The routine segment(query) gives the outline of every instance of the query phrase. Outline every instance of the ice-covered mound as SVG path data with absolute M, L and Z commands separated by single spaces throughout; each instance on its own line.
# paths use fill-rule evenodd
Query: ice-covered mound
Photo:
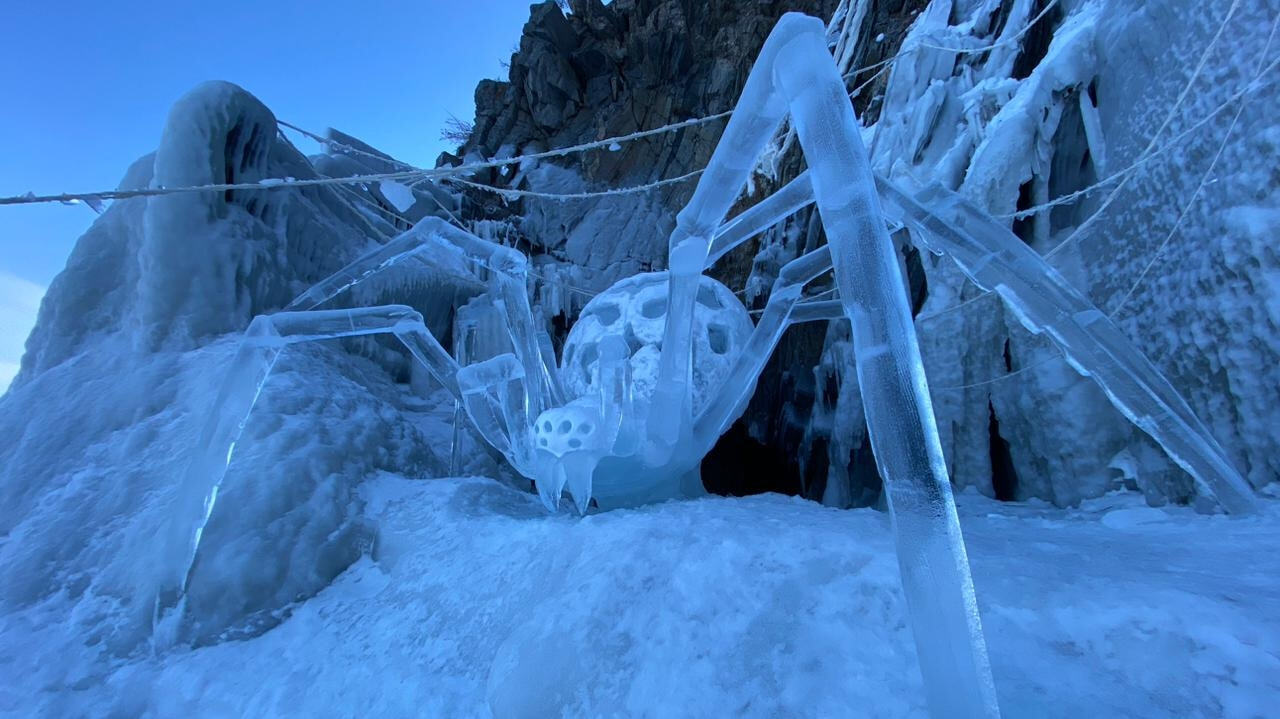
M 546 514 L 536 498 L 485 479 L 411 481 L 388 475 L 366 483 L 359 494 L 378 538 L 372 551 L 273 629 L 257 637 L 134 660 L 85 664 L 84 638 L 59 615 L 31 610 L 0 620 L 0 645 L 13 648 L 0 674 L 0 708 L 24 716 L 727 716 L 923 716 L 924 701 L 886 516 L 871 510 L 835 510 L 779 495 L 685 501 L 574 518 Z M 1260 717 L 1280 702 L 1280 563 L 1272 549 L 1280 536 L 1280 513 L 1270 506 L 1257 518 L 1230 520 L 1177 510 L 1146 510 L 1141 522 L 1123 520 L 1140 507 L 1131 497 L 1099 502 L 1077 511 L 999 503 L 966 493 L 959 499 L 1002 707 L 1009 717 L 1145 716 Z
M 163 528 L 172 513 L 174 489 L 235 346 L 223 333 L 241 333 L 254 314 L 281 308 L 301 290 L 398 230 L 364 188 L 312 187 L 178 194 L 115 201 L 78 242 L 63 272 L 51 283 L 14 384 L 0 404 L 0 614 L 39 608 L 59 614 L 91 643 L 76 651 L 117 655 L 140 650 L 150 636 L 159 564 L 164 556 Z M 196 564 L 184 638 L 207 641 L 227 630 L 271 626 L 287 605 L 320 589 L 362 553 L 369 542 L 355 491 L 361 479 L 380 469 L 408 474 L 445 473 L 440 447 L 452 428 L 421 425 L 423 399 L 408 390 L 408 362 L 376 344 L 331 344 L 290 350 L 246 430 Z M 383 171 L 380 160 L 332 154 L 308 159 L 280 135 L 273 115 L 251 94 L 229 83 L 206 83 L 177 101 L 155 151 L 136 162 L 120 185 L 125 188 L 257 182 L 267 178 L 320 178 L 322 168 L 349 173 Z M 433 332 L 446 333 L 454 301 L 470 295 L 446 276 L 423 269 L 371 284 L 357 301 L 394 300 L 423 307 Z

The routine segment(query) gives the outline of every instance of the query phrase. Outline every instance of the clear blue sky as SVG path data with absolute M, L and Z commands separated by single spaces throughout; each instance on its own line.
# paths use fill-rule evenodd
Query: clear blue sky
M 6 2 L 0 17 L 0 143 L 0 195 L 86 191 L 114 188 L 130 163 L 156 146 L 170 104 L 186 91 L 204 80 L 221 79 L 237 83 L 259 97 L 279 118 L 317 132 L 332 125 L 408 162 L 429 165 L 446 145 L 437 135 L 450 113 L 469 121 L 474 115 L 473 88 L 482 77 L 506 77 L 499 63 L 508 59 L 528 15 L 530 0 L 377 0 L 365 3 L 289 0 L 122 0 L 114 3 L 80 0 L 68 3 Z M 9 383 L 4 365 L 14 363 L 29 327 L 32 300 L 62 268 L 75 241 L 95 217 L 86 206 L 0 206 L 0 392 Z M 307 153 L 316 146 L 298 144 Z

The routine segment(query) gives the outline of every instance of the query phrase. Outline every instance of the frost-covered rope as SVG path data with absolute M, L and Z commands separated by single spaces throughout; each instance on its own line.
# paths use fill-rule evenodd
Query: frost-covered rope
M 349 152 L 369 157 L 378 161 L 389 162 L 406 168 L 415 169 L 413 166 L 390 157 L 370 152 L 330 138 L 326 138 L 284 121 L 277 121 L 280 125 L 296 131 L 318 142 L 337 147 Z M 546 284 L 559 286 L 568 291 L 580 294 L 589 298 L 596 296 L 598 292 L 579 287 L 559 279 L 554 279 L 537 270 L 530 261 L 528 272 Z M 342 186 L 356 199 L 394 219 L 413 224 L 408 218 L 390 210 L 362 195 Z M 427 193 L 428 197 L 445 213 L 452 224 L 465 231 L 469 231 L 458 217 L 431 194 Z
M 277 119 L 277 124 L 281 126 L 292 130 L 322 145 L 336 147 L 346 152 L 367 157 L 382 162 L 386 162 L 397 165 L 406 170 L 426 171 L 423 169 L 388 156 L 368 151 L 334 139 L 325 137 L 288 122 Z
M 1247 92 L 1255 82 L 1251 82 L 1242 90 L 1232 95 L 1229 100 L 1196 125 L 1177 136 L 1152 156 L 1165 151 L 1187 133 L 1193 131 L 1236 99 L 1241 100 L 1208 166 L 1190 197 L 1181 209 L 1172 227 L 1128 289 L 1120 298 L 1118 303 L 1106 314 L 1112 318 L 1117 317 L 1142 283 L 1178 231 L 1183 221 L 1203 190 L 1208 184 L 1215 168 L 1229 142 L 1240 117 L 1248 104 L 1249 96 Z M 930 388 L 940 391 L 960 390 L 989 385 L 1017 376 L 1061 358 L 1051 355 L 1044 360 L 1019 370 L 976 383 Z M 1280 26 L 1280 15 L 1276 15 L 1259 60 L 1259 66 L 1263 63 Z M 968 301 L 939 312 L 933 316 L 957 309 L 994 293 L 987 292 Z M 1255 80 L 1262 77 L 1279 63 L 1279 59 L 1261 68 L 1255 75 Z M 1146 160 L 1141 159 L 1125 170 L 1133 169 Z M 1071 237 L 1056 247 L 1055 251 L 1065 245 Z
M 407 167 L 413 167 L 402 162 L 365 151 L 337 141 L 328 140 L 288 123 L 279 123 L 315 140 L 325 142 L 382 161 L 388 161 Z M 346 186 L 337 186 L 344 190 L 354 199 L 386 215 L 391 219 L 402 221 L 409 225 L 413 224 L 408 218 L 387 208 L 367 197 L 358 193 Z M 597 292 L 578 287 L 570 283 L 548 277 L 536 269 L 530 261 L 528 272 L 546 284 L 559 286 L 569 291 L 592 297 L 597 296 Z M 445 213 L 452 224 L 462 230 L 469 231 L 458 217 L 433 196 L 427 193 L 429 198 Z M 500 271 L 481 262 L 476 262 L 492 271 Z
M 27 204 L 92 202 L 199 192 L 220 192 L 240 190 L 269 190 L 277 188 L 353 184 L 385 180 L 415 180 L 454 177 L 480 170 L 516 164 L 524 161 L 557 157 L 611 146 L 728 118 L 733 110 L 723 112 L 595 141 L 502 159 L 495 159 L 445 168 L 423 169 L 311 133 L 293 124 L 281 121 L 276 122 L 325 144 L 340 146 L 346 150 L 402 165 L 407 169 L 398 172 L 307 179 L 285 178 L 269 178 L 256 183 L 230 183 L 175 187 L 163 187 L 42 195 L 27 193 L 23 195 L 0 197 L 0 206 Z M 845 76 L 847 80 L 861 73 L 887 66 L 915 50 L 909 48 L 877 63 L 860 68 Z M 961 54 L 983 51 L 978 49 L 943 48 Z
M 1280 80 L 1280 77 L 1268 75 L 1280 65 L 1280 57 L 1277 57 L 1262 70 L 1255 78 L 1186 130 L 1175 136 L 1169 142 L 1152 152 L 1141 156 L 1130 165 L 1117 172 L 1112 176 L 1091 186 L 1049 203 L 1003 217 L 1020 217 L 1034 211 L 1040 211 L 1056 204 L 1063 204 L 1062 199 L 1077 197 L 1114 182 L 1116 178 L 1127 179 L 1133 172 L 1152 160 L 1170 151 L 1183 138 L 1195 132 L 1233 104 L 1237 100 L 1254 91 Z M 1045 257 L 1051 257 L 1077 238 L 1081 231 L 1115 199 L 1122 187 L 1118 187 L 1108 198 L 1107 202 L 1068 237 L 1047 253 Z
M 1161 257 L 1170 242 L 1177 233 L 1184 219 L 1206 185 L 1228 141 L 1246 104 L 1242 103 L 1232 120 L 1224 138 L 1212 159 L 1208 168 L 1185 205 L 1181 209 L 1173 225 L 1164 239 L 1157 248 L 1130 287 L 1120 299 L 1116 306 L 1108 312 L 1109 316 L 1114 317 L 1120 312 L 1141 284 L 1151 269 Z
M 1165 154 L 1178 145 L 1181 140 L 1194 133 L 1233 105 L 1235 101 L 1280 79 L 1270 73 L 1280 65 L 1280 56 L 1262 69 L 1254 78 L 1193 124 L 1150 153 L 1140 154 L 1138 158 L 1128 166 L 1116 171 L 1106 178 L 1079 190 L 1063 195 L 1048 202 L 1011 213 L 995 215 L 1002 219 L 1022 219 L 1074 201 L 1086 195 L 1127 178 L 1131 174 L 1149 162 Z M 1056 253 L 1060 247 L 1055 247 L 1048 255 Z
M 643 192 L 671 184 L 687 181 L 703 173 L 705 169 L 698 169 L 677 177 L 667 178 L 642 185 L 621 187 L 607 190 L 574 193 L 554 193 L 508 188 L 500 188 L 458 178 L 447 178 L 449 182 L 500 195 L 507 199 L 525 197 L 558 200 L 567 200 L 586 199 Z
M 978 382 L 963 385 L 943 386 L 930 386 L 930 391 L 953 391 L 973 388 L 995 384 L 1008 379 L 1022 375 L 1022 374 L 1044 366 L 1054 361 L 1063 359 L 1060 355 L 1051 355 L 1040 361 L 1006 374 Z
M 0 197 L 0 205 L 19 205 L 23 204 L 87 202 L 203 192 L 207 193 L 243 190 L 272 190 L 284 187 L 298 187 L 364 183 L 385 180 L 399 180 L 422 176 L 422 171 L 402 171 L 388 173 L 303 179 L 289 178 L 278 179 L 274 178 L 265 179 L 259 182 L 227 183 L 172 187 L 163 186 L 125 190 L 114 190 L 83 193 L 65 193 L 54 195 L 36 195 L 30 192 L 23 195 Z
M 1248 83 L 1194 124 L 1151 153 L 1141 156 L 1128 166 L 1117 171 L 1107 178 L 1075 192 L 1064 195 L 1049 202 L 1014 213 L 995 216 L 1004 219 L 1018 219 L 1068 203 L 1129 176 L 1147 163 L 1169 152 L 1184 138 L 1192 134 L 1211 121 L 1219 114 L 1250 93 L 1280 79 L 1271 73 L 1280 65 L 1280 57 L 1268 64 Z M 985 289 L 982 293 L 965 301 L 916 318 L 917 323 L 929 321 L 958 310 L 993 294 Z M 1043 255 L 1046 260 L 1052 258 L 1081 237 L 1078 229 Z M 1081 228 L 1089 223 L 1087 219 Z
M 1178 96 L 1144 149 L 1139 155 L 1139 160 L 1149 155 L 1154 155 L 1153 151 L 1161 135 L 1172 121 L 1181 105 L 1194 86 L 1218 41 L 1221 37 L 1229 21 L 1239 7 L 1241 0 L 1234 1 L 1199 58 L 1196 66 Z M 1130 179 L 1130 175 L 1123 178 L 1120 182 L 1109 194 L 1098 209 L 1093 213 L 1079 226 L 1056 248 L 1047 256 L 1051 255 L 1080 236 L 1097 221 L 1117 198 Z
M 851 99 L 856 97 L 865 89 L 881 77 L 891 69 L 891 63 L 882 67 L 870 77 L 848 93 Z
M 669 178 L 641 185 L 577 193 L 555 193 L 495 187 L 457 177 L 443 177 L 446 181 L 499 195 L 505 198 L 526 197 L 559 200 L 586 199 L 643 192 L 667 185 L 682 182 L 700 175 L 704 169 L 699 169 L 677 177 Z M 287 122 L 278 120 L 278 124 L 293 130 L 317 142 L 336 147 L 342 151 L 364 156 L 383 162 L 389 162 L 408 170 L 429 172 L 410 164 L 319 135 Z M 614 142 L 624 141 L 626 136 L 608 139 Z M 469 166 L 464 165 L 454 169 L 462 169 Z M 433 179 L 428 177 L 421 179 Z
M 997 296 L 989 290 L 984 290 L 979 294 L 969 299 L 934 312 L 927 313 L 916 317 L 914 321 L 918 323 L 928 322 L 939 317 L 956 311 L 987 298 Z
M 157 187 L 128 190 L 106 190 L 94 192 L 37 195 L 31 193 L 15 196 L 0 197 L 0 205 L 88 202 L 199 192 L 220 192 L 240 190 L 273 190 L 277 188 L 365 183 L 386 180 L 409 180 L 443 178 L 452 178 L 478 170 L 517 164 L 523 161 L 557 157 L 609 146 L 726 118 L 732 111 L 672 123 L 659 127 L 577 145 L 503 159 L 464 164 L 454 167 L 427 169 L 409 169 L 395 172 L 307 179 L 285 178 L 270 178 L 254 183 L 228 183 L 175 187 Z

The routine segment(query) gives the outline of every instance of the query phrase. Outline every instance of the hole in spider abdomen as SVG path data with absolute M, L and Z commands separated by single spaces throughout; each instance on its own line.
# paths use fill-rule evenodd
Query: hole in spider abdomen
M 578 429 L 579 433 L 584 434 L 589 434 L 594 429 L 590 423 L 582 423 Z
M 565 420 L 560 423 L 558 430 L 559 434 L 565 434 L 569 432 L 572 428 L 572 424 L 569 420 Z
M 540 439 L 540 445 L 544 447 L 548 446 L 548 438 L 544 437 Z
M 580 359 L 580 365 L 585 384 L 589 385 L 592 381 L 591 366 L 596 363 L 599 355 L 598 347 L 594 344 L 590 344 L 583 347 L 579 355 Z
M 576 438 L 572 438 L 568 440 L 568 444 L 571 448 L 575 449 L 580 448 L 582 444 L 581 440 Z
M 667 311 L 667 299 L 664 297 L 649 300 L 644 303 L 641 308 L 641 315 L 648 319 L 655 319 L 664 315 Z
M 627 344 L 629 356 L 635 356 L 644 345 L 640 340 L 629 323 L 625 329 L 624 340 Z
M 713 287 L 705 285 L 698 287 L 697 296 L 697 302 L 711 309 L 720 309 L 722 306 L 717 297 Z
M 729 333 L 726 327 L 716 324 L 708 326 L 708 339 L 711 350 L 715 353 L 721 355 L 726 354 L 729 349 Z
M 552 431 L 552 425 L 550 421 L 545 421 L 543 425 L 543 431 L 548 433 Z
M 594 308 L 592 313 L 603 326 L 610 326 L 617 322 L 621 316 L 621 310 L 617 305 L 611 304 L 604 304 L 597 308 Z

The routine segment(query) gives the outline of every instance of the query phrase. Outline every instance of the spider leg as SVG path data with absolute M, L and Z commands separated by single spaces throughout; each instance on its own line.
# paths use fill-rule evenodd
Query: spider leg
M 524 370 L 530 413 L 534 415 L 546 408 L 564 402 L 563 391 L 558 381 L 554 362 L 549 366 L 540 345 L 527 292 L 528 260 L 516 250 L 479 238 L 436 217 L 427 217 L 386 244 L 367 253 L 301 294 L 290 303 L 286 310 L 312 309 L 379 272 L 404 261 L 414 259 L 459 275 L 468 273 L 468 264 L 477 264 L 488 271 L 491 291 L 503 304 L 514 351 Z
M 524 368 L 513 354 L 504 354 L 460 368 L 457 373 L 457 381 L 464 407 L 487 441 L 506 456 L 513 466 L 524 475 L 530 476 L 534 466 L 530 418 L 525 397 L 526 388 Z
M 165 547 L 165 570 L 156 604 L 157 630 L 169 609 L 180 608 L 204 531 L 211 516 L 236 443 L 282 350 L 290 344 L 332 338 L 387 333 L 396 335 L 447 389 L 466 398 L 457 378 L 466 377 L 425 327 L 420 314 L 407 306 L 389 305 L 354 309 L 290 312 L 257 316 L 244 335 L 211 408 L 180 482 Z M 493 413 L 477 412 L 473 417 L 485 438 L 499 448 L 508 441 L 501 425 L 488 419 Z M 506 355 L 509 363 L 517 365 L 511 375 L 521 370 L 512 356 Z M 510 412 L 508 420 L 521 416 L 517 412 Z
M 884 478 L 898 546 L 899 563 L 929 704 L 935 714 L 972 717 L 1000 715 L 969 568 L 895 246 L 887 233 L 870 164 L 844 84 L 826 46 L 823 22 L 791 12 L 781 18 L 765 42 L 745 84 L 741 99 L 688 206 L 680 213 L 671 240 L 672 296 L 659 375 L 660 391 L 680 394 L 672 400 L 664 396 L 649 421 L 649 436 L 664 436 L 654 425 L 682 415 L 671 412 L 687 399 L 691 305 L 693 274 L 704 267 L 714 235 L 780 120 L 788 111 L 809 166 L 812 189 L 828 238 L 835 278 L 851 331 L 872 446 Z M 786 321 L 772 316 L 768 329 L 773 332 Z
M 709 268 L 727 253 L 747 240 L 772 226 L 785 217 L 812 203 L 814 198 L 807 170 L 774 193 L 720 226 L 715 232 L 705 265 Z
M 778 51 L 775 72 L 779 92 L 788 99 L 797 136 L 810 165 L 810 180 L 832 251 L 836 281 L 851 325 L 857 370 L 873 451 L 883 474 L 898 540 L 899 562 L 930 707 L 937 713 L 958 716 L 998 716 L 999 712 L 969 568 L 896 249 L 888 235 L 880 207 L 875 180 L 844 85 L 827 51 L 820 22 L 796 20 L 785 46 Z M 785 16 L 775 34 L 788 22 Z
M 688 204 L 677 216 L 677 225 L 669 239 L 669 303 L 657 380 L 647 424 L 647 433 L 652 446 L 673 448 L 690 422 L 691 354 L 695 296 L 713 236 L 753 170 L 755 158 L 772 137 L 788 111 L 785 100 L 773 89 L 772 66 L 777 44 L 771 48 L 767 43 L 746 81 L 737 106 Z
M 812 301 L 800 302 L 794 306 L 788 319 L 789 324 L 795 324 L 813 321 L 832 321 L 846 319 L 843 309 L 843 304 L 838 300 L 827 300 L 825 301 Z

